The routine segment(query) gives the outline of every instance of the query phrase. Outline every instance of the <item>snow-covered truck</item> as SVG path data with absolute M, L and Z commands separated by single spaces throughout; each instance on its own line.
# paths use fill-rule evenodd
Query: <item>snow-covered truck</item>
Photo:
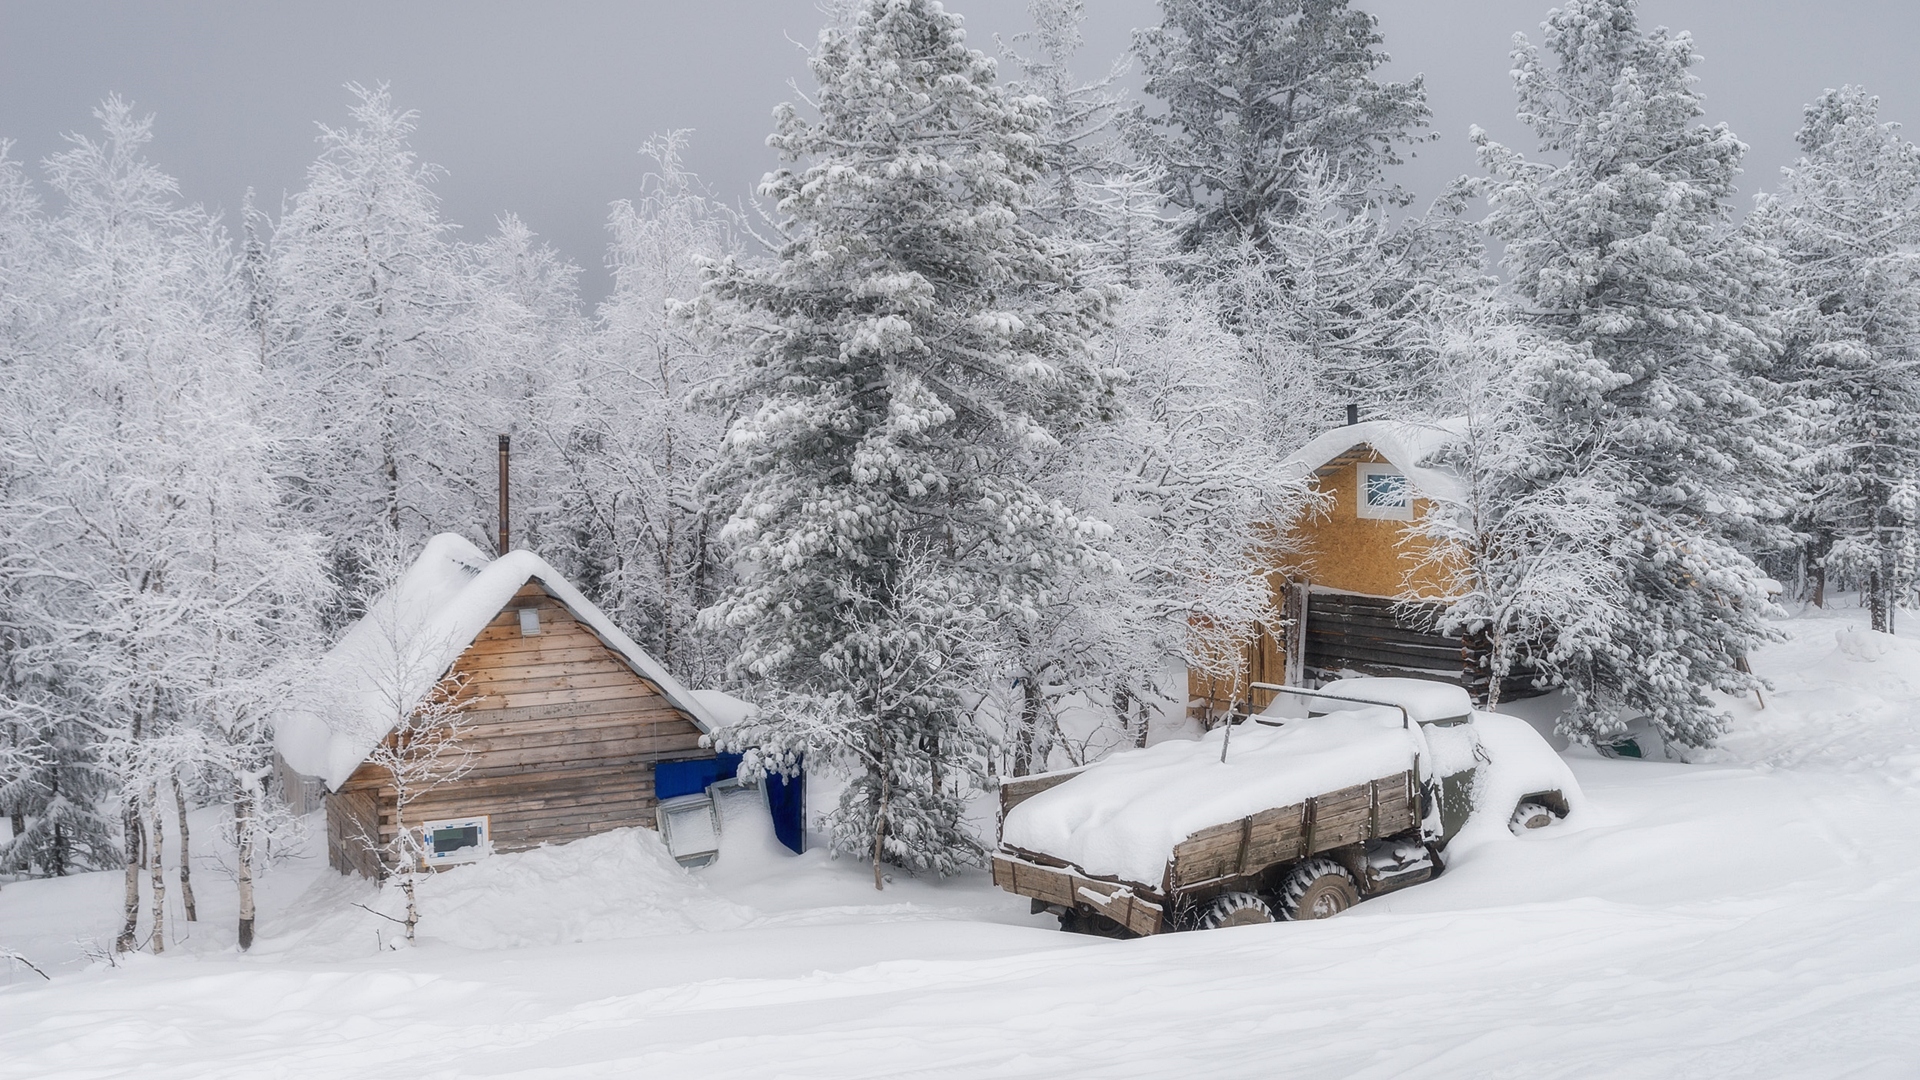
M 1574 810 L 1580 793 L 1566 765 L 1531 726 L 1517 718 L 1473 709 L 1466 691 L 1455 685 L 1404 678 L 1349 678 L 1315 690 L 1266 686 L 1280 695 L 1266 713 L 1217 728 L 1199 740 L 1165 742 L 1076 769 L 1010 780 L 1001 786 L 1001 844 L 991 858 L 994 883 L 1059 916 L 1063 929 L 1120 936 L 1331 916 L 1359 901 L 1431 879 L 1448 844 L 1475 820 L 1518 831 L 1544 826 Z M 1290 708 L 1306 717 L 1274 715 Z

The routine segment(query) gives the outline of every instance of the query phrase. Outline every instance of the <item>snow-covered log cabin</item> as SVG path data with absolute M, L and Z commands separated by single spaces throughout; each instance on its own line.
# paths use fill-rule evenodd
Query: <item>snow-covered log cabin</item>
M 1196 706 L 1216 715 L 1240 706 L 1264 707 L 1268 696 L 1249 691 L 1249 682 L 1312 686 L 1348 674 L 1430 678 L 1463 684 L 1478 701 L 1486 698 L 1488 675 L 1483 643 L 1433 633 L 1430 617 L 1447 590 L 1448 574 L 1432 544 L 1414 526 L 1433 500 L 1457 496 L 1459 477 L 1434 458 L 1463 436 L 1464 420 L 1424 424 L 1372 419 L 1329 429 L 1290 456 L 1285 465 L 1310 481 L 1324 501 L 1291 528 L 1272 576 L 1275 606 L 1284 616 L 1280 628 L 1262 628 L 1248 644 L 1240 670 L 1233 679 L 1210 678 L 1196 669 L 1189 674 L 1189 693 Z M 1503 700 L 1533 693 L 1525 677 L 1512 676 L 1502 684 Z
M 452 850 L 511 851 L 572 840 L 622 826 L 655 826 L 656 774 L 663 763 L 685 762 L 696 791 L 726 770 L 701 743 L 731 701 L 723 693 L 689 691 L 549 565 L 532 552 L 514 551 L 493 560 L 464 538 L 443 533 L 320 661 L 295 704 L 277 722 L 277 749 L 288 767 L 324 781 L 329 861 L 338 870 L 377 877 L 395 861 L 396 793 L 391 772 L 374 759 L 381 744 L 392 746 L 398 721 L 454 687 L 451 701 L 440 706 L 451 727 L 458 774 L 411 797 L 401 816 L 410 831 L 426 830 L 430 858 L 438 829 L 451 837 Z

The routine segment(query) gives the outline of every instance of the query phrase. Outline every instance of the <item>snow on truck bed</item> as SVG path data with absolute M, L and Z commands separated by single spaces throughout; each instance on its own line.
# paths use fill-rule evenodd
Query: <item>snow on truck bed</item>
M 1192 832 L 1409 769 L 1421 748 L 1417 732 L 1406 730 L 1396 710 L 1369 708 L 1286 722 L 1281 728 L 1249 723 L 1234 728 L 1225 763 L 1220 762 L 1223 728 L 1194 741 L 1172 741 L 1106 758 L 1057 786 L 1025 800 L 1007 814 L 1002 834 L 1004 844 L 1066 860 L 1087 873 L 1112 876 L 1144 884 L 1159 883 L 1174 847 Z

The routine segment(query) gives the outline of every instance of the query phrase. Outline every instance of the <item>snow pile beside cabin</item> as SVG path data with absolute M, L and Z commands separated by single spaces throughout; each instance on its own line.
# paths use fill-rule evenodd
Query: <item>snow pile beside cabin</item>
M 318 663 L 289 708 L 276 719 L 276 747 L 287 764 L 300 773 L 321 778 L 330 789 L 337 789 L 406 713 L 423 701 L 480 632 L 530 580 L 535 580 L 706 732 L 718 726 L 702 704 L 542 558 L 528 551 L 514 551 L 491 561 L 478 547 L 456 534 L 440 534 L 428 542 L 419 558 Z
M 668 852 L 658 833 L 642 828 L 624 828 L 556 846 L 502 855 L 427 877 L 418 885 L 423 915 L 418 936 L 470 949 L 523 948 L 731 929 L 746 925 L 760 916 L 750 908 L 712 894 Z M 391 916 L 402 913 L 397 890 L 387 889 L 380 898 Z
M 1418 492 L 1439 500 L 1457 500 L 1463 493 L 1459 477 L 1450 469 L 1427 464 L 1434 456 L 1465 438 L 1468 423 L 1464 416 L 1430 423 L 1389 420 L 1373 420 L 1332 428 L 1317 436 L 1287 458 L 1282 468 L 1295 478 L 1308 478 L 1357 445 L 1367 444 L 1403 473 Z
M 1007 814 L 1002 837 L 1010 846 L 1063 859 L 1090 874 L 1112 876 L 1143 884 L 1159 884 L 1174 846 L 1198 830 L 1408 770 L 1424 747 L 1417 729 L 1408 730 L 1397 710 L 1363 708 L 1310 719 L 1291 720 L 1278 728 L 1254 722 L 1234 727 L 1225 762 L 1220 761 L 1225 727 L 1194 741 L 1172 741 L 1105 759 L 1059 785 L 1024 801 Z

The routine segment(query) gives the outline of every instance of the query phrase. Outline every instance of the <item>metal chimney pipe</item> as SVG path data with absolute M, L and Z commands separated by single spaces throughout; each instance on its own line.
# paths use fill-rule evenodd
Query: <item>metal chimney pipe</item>
M 510 440 L 508 435 L 503 434 L 498 437 L 498 514 L 497 555 L 505 555 L 509 549 L 509 472 Z
M 1346 422 L 1348 426 L 1356 425 L 1359 421 L 1359 407 L 1357 403 L 1348 403 L 1346 406 Z M 504 436 L 503 438 L 503 455 L 504 453 Z

